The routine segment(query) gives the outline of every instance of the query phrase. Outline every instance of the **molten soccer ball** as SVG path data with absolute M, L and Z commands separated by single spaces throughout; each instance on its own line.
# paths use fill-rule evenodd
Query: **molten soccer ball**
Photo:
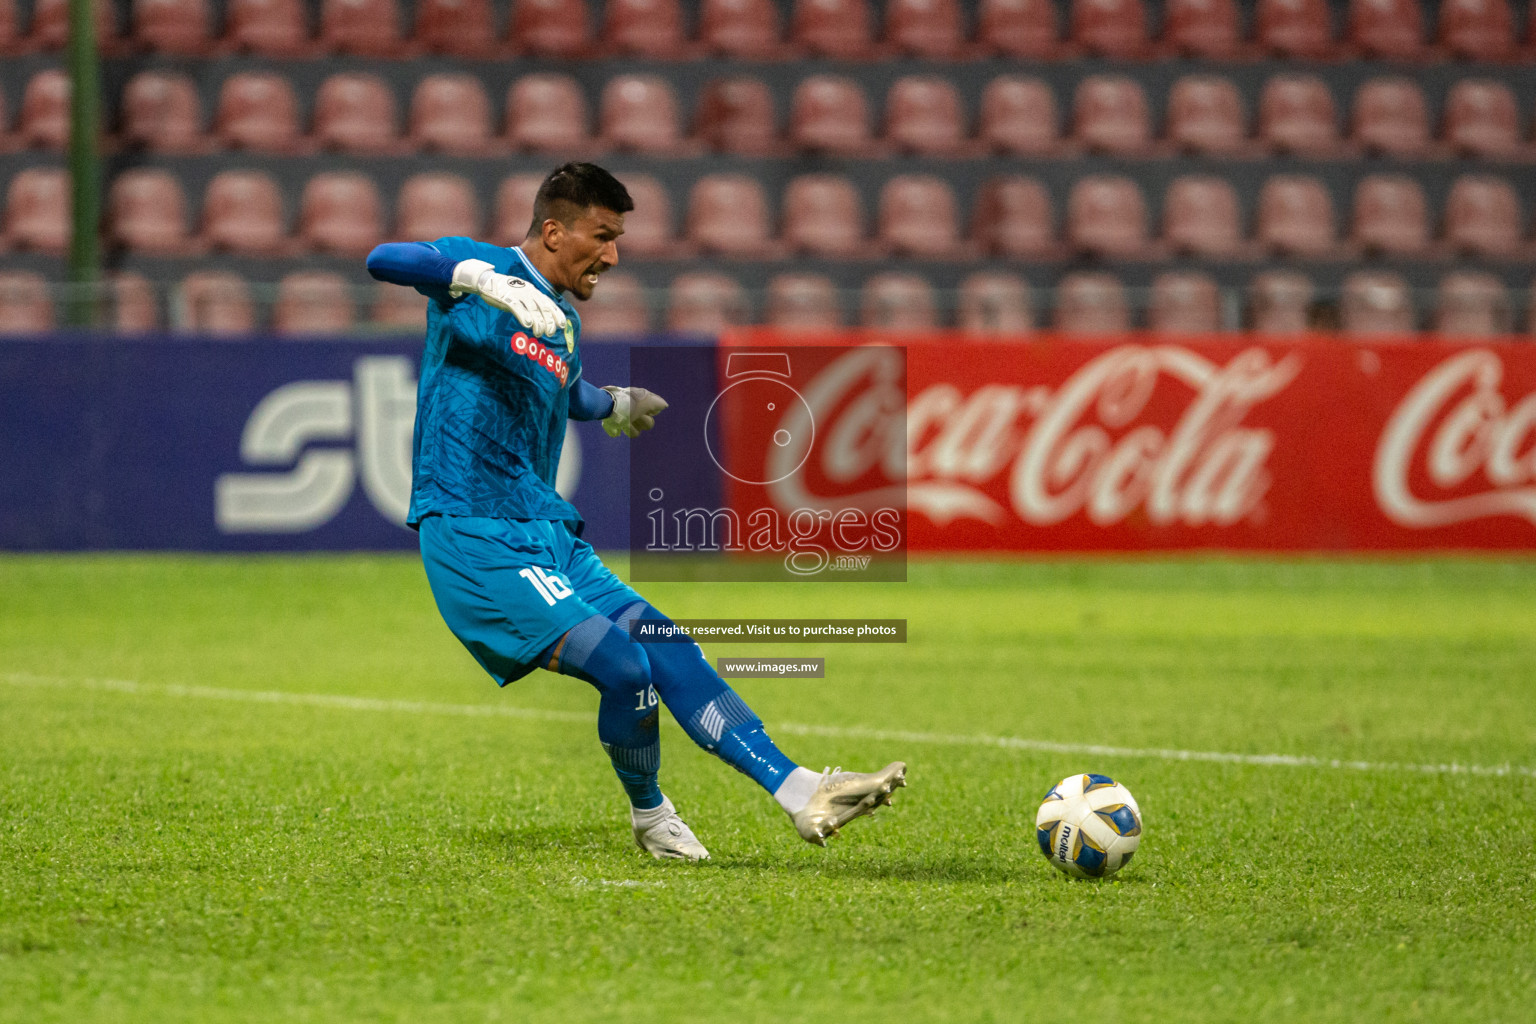
M 1041 803 L 1036 820 L 1037 838 L 1041 851 L 1054 866 L 1074 877 L 1107 877 L 1129 862 L 1139 843 L 1142 827 L 1141 815 L 1135 799 L 1125 787 L 1107 776 L 1096 774 L 1081 774 L 1067 777 L 1053 787 Z

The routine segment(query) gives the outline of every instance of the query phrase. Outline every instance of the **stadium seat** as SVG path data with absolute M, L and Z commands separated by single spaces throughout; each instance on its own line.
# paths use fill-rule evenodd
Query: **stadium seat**
M 125 147 L 174 154 L 191 154 L 205 151 L 208 147 L 202 128 L 202 111 L 196 86 L 188 75 L 168 72 L 147 71 L 136 74 L 124 86 L 121 105 L 122 122 L 119 140 Z
M 682 8 L 679 0 L 604 0 L 604 17 L 601 32 L 601 43 L 604 51 L 610 54 L 661 60 L 677 59 L 685 55 Z
M 1160 40 L 1163 49 L 1179 56 L 1209 60 L 1229 60 L 1239 55 L 1242 49 L 1240 25 L 1235 0 L 1166 0 L 1163 10 L 1163 22 Z
M 1446 97 L 1443 133 L 1444 140 L 1459 154 L 1467 157 L 1489 159 L 1510 159 L 1520 155 L 1522 148 L 1518 109 L 1514 93 L 1507 84 L 1491 79 L 1471 78 L 1459 80 L 1452 85 Z
M 383 57 L 404 57 L 411 51 L 402 38 L 397 0 L 320 0 L 320 13 L 318 41 L 323 50 L 348 55 Z
M 1315 76 L 1279 75 L 1269 79 L 1261 90 L 1258 137 L 1268 147 L 1277 153 L 1319 157 L 1330 155 L 1338 150 L 1339 138 L 1336 111 L 1332 94 L 1326 82 Z
M 1473 61 L 1495 61 L 1510 58 L 1514 52 L 1514 18 L 1508 0 L 1441 0 L 1439 6 L 1437 40 L 1452 56 Z
M 51 331 L 56 328 L 56 315 L 46 279 L 41 274 L 25 271 L 0 271 L 0 336 L 26 335 Z
M 1109 259 L 1135 259 L 1145 255 L 1148 243 L 1147 209 L 1141 190 L 1134 180 L 1121 176 L 1100 175 L 1082 178 L 1074 184 L 1069 194 L 1065 235 L 1072 248 L 1082 253 Z
M 18 144 L 25 148 L 61 151 L 68 145 L 70 126 L 70 101 L 71 87 L 68 75 L 54 68 L 36 72 L 28 81 L 23 93 L 15 133 Z
M 980 187 L 973 210 L 971 238 L 985 254 L 999 258 L 1026 260 L 1048 258 L 1057 251 L 1050 197 L 1041 181 L 1021 176 L 992 178 Z
M 1423 92 L 1414 80 L 1406 77 L 1382 77 L 1365 81 L 1354 94 L 1351 140 L 1367 154 L 1417 160 L 1427 155 L 1431 146 L 1427 107 Z
M 461 156 L 483 156 L 492 153 L 492 122 L 489 99 L 478 77 L 468 74 L 429 74 L 421 79 L 415 89 L 411 100 L 406 141 L 420 151 Z
M 765 317 L 765 323 L 780 330 L 824 330 L 840 328 L 844 322 L 837 287 L 828 277 L 811 274 L 779 274 L 769 281 Z
M 1499 278 L 1485 272 L 1455 271 L 1443 276 L 1438 285 L 1435 302 L 1433 329 L 1437 334 L 1463 338 L 1490 337 L 1510 334 L 1514 326 L 1508 290 Z
M 1290 271 L 1269 271 L 1255 276 L 1248 287 L 1248 317 L 1249 329 L 1257 334 L 1278 335 L 1302 334 L 1309 330 L 1314 287 L 1310 279 L 1298 273 Z
M 1233 80 L 1221 76 L 1191 75 L 1177 79 L 1168 93 L 1166 138 L 1179 151 L 1198 155 L 1229 156 L 1242 152 L 1246 146 L 1246 115 L 1240 94 Z
M 591 20 L 586 0 L 513 0 L 507 40 L 516 53 L 539 57 L 565 59 L 582 58 L 591 48 Z
M 957 329 L 969 334 L 1006 337 L 1024 335 L 1034 331 L 1035 323 L 1029 287 L 1023 279 L 1013 274 L 993 272 L 981 272 L 967 277 L 960 285 L 957 318 Z
M 120 335 L 148 334 L 159 330 L 161 326 L 160 309 L 154 286 L 144 274 L 129 271 L 110 274 L 107 280 L 112 302 L 108 322 L 113 332 Z
M 63 50 L 69 35 L 69 0 L 35 0 L 32 6 L 32 15 L 28 45 L 34 48 L 49 52 Z M 119 35 L 116 9 L 113 0 L 92 0 L 93 16 L 97 50 L 103 55 L 120 55 L 124 49 Z
M 987 151 L 1004 155 L 1039 156 L 1049 154 L 1059 146 L 1058 112 L 1054 92 L 1042 79 L 1006 75 L 993 78 L 983 89 L 977 135 L 979 143 Z
M 1410 258 L 1424 255 L 1429 248 L 1431 229 L 1424 192 L 1416 180 L 1404 175 L 1373 175 L 1361 179 L 1355 186 L 1350 241 L 1368 254 Z
M 1454 181 L 1445 205 L 1444 224 L 1445 241 L 1453 253 L 1497 259 L 1512 259 L 1520 253 L 1523 219 L 1519 198 L 1509 182 L 1503 179 L 1484 175 L 1463 175 Z
M 1170 182 L 1164 194 L 1162 228 L 1162 238 L 1169 251 L 1176 255 L 1221 260 L 1240 256 L 1243 248 L 1241 217 L 1236 191 L 1225 179 L 1208 176 L 1184 175 Z
M 977 16 L 976 43 L 983 52 L 1005 57 L 1024 59 L 1046 59 L 1057 55 L 1060 47 L 1057 11 L 1053 0 L 980 0 Z
M 480 213 L 473 186 L 468 179 L 452 173 L 422 173 L 410 177 L 402 184 L 396 204 L 396 239 L 429 241 L 448 236 L 476 236 L 480 225 Z
M 364 256 L 384 238 L 383 203 L 377 187 L 370 177 L 354 172 L 327 172 L 313 176 L 304 187 L 297 235 L 304 246 L 315 251 L 345 256 Z
M 1146 95 L 1141 85 L 1135 80 L 1126 76 L 1094 75 L 1084 79 L 1077 88 L 1074 98 L 1072 135 L 1075 141 L 1091 152 L 1123 157 L 1145 155 L 1150 149 L 1152 135 Z
M 697 109 L 695 136 L 709 149 L 719 152 L 750 156 L 770 155 L 780 149 L 773 94 L 767 83 L 759 79 L 745 76 L 711 81 L 705 88 Z
M 789 134 L 794 145 L 801 150 L 845 156 L 867 155 L 872 149 L 867 98 L 858 84 L 851 79 L 825 75 L 815 75 L 803 79 L 793 94 Z
M 416 47 L 428 53 L 459 57 L 483 58 L 495 55 L 498 49 L 491 0 L 416 0 L 412 39 Z
M 62 255 L 68 250 L 71 234 L 70 214 L 72 203 L 70 181 L 67 172 L 61 169 L 32 167 L 17 171 L 7 186 L 3 222 L 0 226 L 0 249 L 37 252 L 49 255 Z
M 898 256 L 941 260 L 964 258 L 967 248 L 961 240 L 956 197 L 950 185 L 943 178 L 927 175 L 898 175 L 888 180 L 879 194 L 876 235 L 881 248 Z
M 774 0 L 702 0 L 698 30 L 699 43 L 707 53 L 742 59 L 775 60 L 783 51 L 778 7 Z
M 741 259 L 768 259 L 776 253 L 772 240 L 772 220 L 765 191 L 757 179 L 746 175 L 716 174 L 701 177 L 691 189 L 688 205 L 686 235 L 688 242 L 701 253 Z
M 204 196 L 201 238 L 210 250 L 253 256 L 277 256 L 291 253 L 293 248 L 288 239 L 282 194 L 277 182 L 263 171 L 232 170 L 219 173 L 209 182 Z
M 783 202 L 783 242 L 793 252 L 834 259 L 851 258 L 867 255 L 864 215 L 858 190 L 849 178 L 833 174 L 810 174 L 793 178 L 786 189 Z
M 632 275 L 617 270 L 604 273 L 591 298 L 584 303 L 579 311 L 582 322 L 583 337 L 602 338 L 639 337 L 649 333 L 651 321 L 645 289 L 639 280 Z
M 0 0 L 0 56 L 13 56 L 24 52 L 26 47 L 18 14 L 16 0 Z M 3 134 L 4 119 L 0 119 L 0 134 Z
M 1146 17 L 1141 0 L 1071 0 L 1069 34 L 1071 43 L 1092 55 L 1118 60 L 1130 60 L 1146 56 L 1148 48 Z
M 676 277 L 669 290 L 667 330 L 681 334 L 716 335 L 730 327 L 749 323 L 749 308 L 746 295 L 740 284 L 730 276 L 712 273 L 688 273 Z
M 177 255 L 187 253 L 193 248 L 188 229 L 189 222 L 186 196 L 180 181 L 167 170 L 141 168 L 124 171 L 111 182 L 105 205 L 106 221 L 105 240 L 109 246 L 152 255 Z
M 238 274 L 216 271 L 199 271 L 185 277 L 173 298 L 173 326 L 181 333 L 217 337 L 250 334 L 256 329 L 257 319 L 249 285 Z
M 655 178 L 647 175 L 625 173 L 621 178 L 635 205 L 635 209 L 624 216 L 624 235 L 619 242 L 620 252 L 651 258 L 679 256 L 673 225 L 673 213 L 669 193 L 663 184 Z
M 930 59 L 952 59 L 960 55 L 964 33 L 962 15 L 957 0 L 887 0 L 884 9 L 884 40 L 887 49 L 905 56 Z
M 1331 15 L 1326 0 L 1258 0 L 1255 10 L 1253 36 L 1259 47 L 1267 53 L 1284 58 L 1303 59 L 1316 59 L 1328 56 L 1333 46 Z
M 867 0 L 795 0 L 790 35 L 792 44 L 814 56 L 846 60 L 866 59 L 874 55 L 871 11 Z
M 489 237 L 493 244 L 511 247 L 519 244 L 526 238 L 532 224 L 533 210 L 538 190 L 543 180 L 541 173 L 507 175 L 499 184 L 495 198 L 492 229 Z M 628 230 L 622 245 L 627 243 Z
M 1345 35 L 1349 48 L 1364 58 L 1404 61 L 1417 59 L 1424 54 L 1423 25 L 1418 0 L 1350 0 Z
M 1215 281 L 1208 275 L 1196 272 L 1167 272 L 1158 275 L 1152 282 L 1148 318 L 1148 330 L 1169 335 L 1205 335 L 1221 331 L 1221 305 L 1219 289 Z
M 310 40 L 303 0 L 228 0 L 225 9 L 225 46 L 237 52 L 247 52 L 270 57 L 294 57 L 310 53 L 315 48 Z
M 1348 275 L 1343 282 L 1340 303 L 1340 327 L 1343 334 L 1354 336 L 1411 335 L 1416 331 L 1416 320 L 1410 288 L 1398 274 L 1379 271 L 1360 271 Z
M 395 96 L 383 79 L 375 75 L 344 73 L 330 76 L 322 82 L 316 97 L 313 119 L 313 139 L 322 149 L 356 155 L 389 155 L 401 151 Z
M 887 96 L 885 138 L 899 153 L 926 156 L 956 155 L 966 141 L 965 119 L 958 89 L 946 78 L 939 76 L 908 76 L 895 80 Z
M 183 56 L 203 56 L 212 50 L 212 11 L 208 0 L 133 0 L 131 9 L 132 41 L 139 47 L 156 53 Z
M 921 275 L 904 273 L 884 273 L 873 276 L 866 281 L 861 291 L 860 306 L 860 322 L 863 327 L 879 330 L 904 332 L 930 330 L 938 327 L 936 302 L 932 286 Z
M 299 271 L 285 275 L 278 283 L 277 297 L 273 311 L 273 331 L 279 335 L 299 336 L 349 333 L 355 325 L 355 306 L 347 283 L 339 274 L 327 272 Z
M 676 94 L 666 80 L 657 76 L 635 75 L 619 75 L 609 80 L 602 92 L 600 104 L 600 138 L 605 145 L 622 151 L 676 155 L 680 149 L 681 133 Z
M 375 297 L 369 312 L 369 321 L 374 328 L 393 333 L 398 331 L 419 338 L 427 320 L 429 299 L 413 289 L 378 281 L 375 290 Z
M 587 104 L 581 88 L 574 78 L 563 74 L 531 74 L 519 78 L 507 91 L 504 136 L 511 147 L 517 150 L 541 153 L 570 153 L 591 145 Z
M 1056 286 L 1053 326 L 1060 333 L 1078 335 L 1118 334 L 1130 330 L 1130 313 L 1123 283 L 1112 274 L 1089 272 L 1074 272 L 1063 277 Z
M 1332 199 L 1324 183 L 1316 177 L 1305 175 L 1274 175 L 1265 181 L 1259 195 L 1255 234 L 1257 240 L 1266 251 L 1286 256 L 1318 259 L 1336 256 L 1336 228 Z
M 228 149 L 281 154 L 298 153 L 303 141 L 300 130 L 297 99 L 290 81 L 282 75 L 256 72 L 239 72 L 226 79 L 221 89 L 215 123 L 215 135 L 221 145 Z

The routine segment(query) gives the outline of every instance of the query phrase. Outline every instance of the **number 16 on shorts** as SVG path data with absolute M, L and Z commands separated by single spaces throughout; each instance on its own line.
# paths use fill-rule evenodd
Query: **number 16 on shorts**
M 569 596 L 574 592 L 569 586 L 556 576 L 548 574 L 539 566 L 521 569 L 519 574 L 530 582 L 548 605 L 553 606 L 558 600 Z

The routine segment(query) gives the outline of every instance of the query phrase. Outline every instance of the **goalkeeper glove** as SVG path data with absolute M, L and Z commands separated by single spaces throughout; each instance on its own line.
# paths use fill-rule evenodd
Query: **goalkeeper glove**
M 612 413 L 602 421 L 603 428 L 610 437 L 617 437 L 621 434 L 632 438 L 654 426 L 654 417 L 668 407 L 668 403 L 659 396 L 643 388 L 610 386 L 602 389 L 613 395 L 614 405 Z
M 455 297 L 467 294 L 478 295 L 491 306 L 511 313 L 535 337 L 547 337 L 565 328 L 568 318 L 556 303 L 527 281 L 497 273 L 491 263 L 470 258 L 455 265 L 449 293 Z

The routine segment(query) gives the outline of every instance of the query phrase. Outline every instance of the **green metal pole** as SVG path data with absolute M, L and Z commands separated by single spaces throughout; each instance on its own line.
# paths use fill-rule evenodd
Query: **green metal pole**
M 69 289 L 67 299 L 67 322 L 73 326 L 92 327 L 98 322 L 97 282 L 100 270 L 100 247 L 99 240 L 101 167 L 99 149 L 100 102 L 99 91 L 99 59 L 96 50 L 92 0 L 69 0 L 68 66 L 71 83 L 71 123 L 69 162 L 72 184 L 72 233 L 69 263 Z

